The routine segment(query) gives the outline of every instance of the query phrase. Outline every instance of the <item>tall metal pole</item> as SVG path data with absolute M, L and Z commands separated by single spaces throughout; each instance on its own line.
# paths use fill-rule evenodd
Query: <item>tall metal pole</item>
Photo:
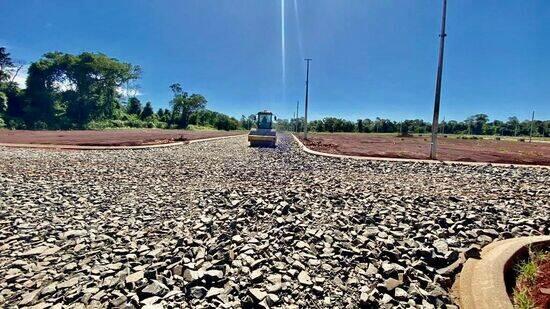
M 534 121 L 534 116 L 535 112 L 533 110 L 532 115 L 532 117 L 530 129 L 530 134 L 529 141 L 531 144 L 532 138 L 533 129 Z
M 307 139 L 308 127 L 308 94 L 309 74 L 309 63 L 312 59 L 307 58 L 303 60 L 307 61 L 306 62 L 306 77 L 305 96 L 305 110 L 304 119 L 305 117 L 304 124 L 304 138 Z
M 441 87 L 441 80 L 442 78 L 443 64 L 444 46 L 446 34 L 445 32 L 446 16 L 446 12 L 447 0 L 443 0 L 443 9 L 441 29 L 440 37 L 439 56 L 437 73 L 436 80 L 436 84 L 434 106 L 434 110 L 432 126 L 432 134 L 430 156 L 431 159 L 437 159 L 437 140 L 438 126 L 440 105 Z
M 298 113 L 299 105 L 299 100 L 297 101 L 296 110 L 296 132 L 298 132 L 299 128 L 298 124 L 299 122 L 299 111 Z

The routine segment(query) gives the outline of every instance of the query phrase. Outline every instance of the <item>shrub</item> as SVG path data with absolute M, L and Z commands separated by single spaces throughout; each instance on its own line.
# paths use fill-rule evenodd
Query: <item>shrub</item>
M 45 122 L 41 121 L 36 121 L 35 123 L 34 121 L 32 128 L 35 130 L 46 130 L 48 129 L 48 125 Z
M 0 117 L 0 128 L 5 128 L 6 126 L 6 124 L 3 118 Z
M 156 127 L 160 129 L 166 129 L 168 128 L 168 124 L 165 122 L 160 121 L 156 122 Z
M 133 118 L 129 120 L 128 119 L 127 124 L 128 126 L 134 128 L 141 128 L 146 127 L 146 122 L 143 121 L 138 119 L 133 119 Z
M 107 126 L 104 128 L 122 128 L 126 127 L 126 121 L 120 120 L 112 120 L 108 122 L 107 121 Z
M 14 130 L 17 129 L 25 129 L 27 128 L 25 123 L 22 119 L 18 118 L 12 118 L 10 119 L 9 119 L 7 127 L 10 129 Z

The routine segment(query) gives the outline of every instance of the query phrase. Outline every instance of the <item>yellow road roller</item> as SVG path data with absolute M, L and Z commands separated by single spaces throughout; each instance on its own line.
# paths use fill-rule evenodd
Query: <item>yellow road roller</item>
M 272 112 L 264 110 L 258 113 L 256 117 L 256 128 L 251 129 L 248 135 L 248 140 L 251 147 L 275 147 L 277 139 L 276 130 L 273 129 L 273 120 L 276 120 L 276 116 L 273 116 Z

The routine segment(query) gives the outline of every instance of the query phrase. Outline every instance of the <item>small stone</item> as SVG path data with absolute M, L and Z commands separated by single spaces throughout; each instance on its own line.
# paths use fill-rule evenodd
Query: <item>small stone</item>
M 112 300 L 111 301 L 111 305 L 115 307 L 119 307 L 120 306 L 126 302 L 127 298 L 125 295 L 121 295 L 116 298 Z
M 250 275 L 250 278 L 252 282 L 256 282 L 260 281 L 262 277 L 262 273 L 260 269 L 256 269 L 258 270 L 254 270 Z
M 378 273 L 378 269 L 371 263 L 370 263 L 366 271 L 366 273 L 367 275 L 372 276 Z
M 138 281 L 144 278 L 144 271 L 140 271 L 136 272 L 127 276 L 126 278 L 126 282 L 129 283 L 137 282 Z
M 400 280 L 394 279 L 395 278 L 390 278 L 386 280 L 383 285 L 388 290 L 386 291 L 391 291 L 402 284 L 404 283 Z
M 408 293 L 404 290 L 398 287 L 396 287 L 394 293 L 395 298 L 405 300 L 408 298 Z
M 61 283 L 57 286 L 59 289 L 70 288 L 74 286 L 79 283 L 79 278 L 75 277 Z
M 204 298 L 207 292 L 207 291 L 204 287 L 198 286 L 194 286 L 196 287 L 191 287 L 190 290 L 189 295 L 190 293 L 191 298 L 200 299 Z
M 472 245 L 469 247 L 464 251 L 463 252 L 464 257 L 467 259 L 472 258 L 476 259 L 480 259 L 481 257 L 481 250 L 480 246 L 476 245 Z
M 30 305 L 35 302 L 38 298 L 38 296 L 40 293 L 40 289 L 38 289 L 34 291 L 33 292 L 27 293 L 23 295 L 23 299 L 19 302 L 19 305 L 22 306 Z
M 200 279 L 204 276 L 204 273 L 201 271 L 195 271 L 190 269 L 186 269 L 183 274 L 184 279 L 188 282 L 193 282 Z
M 41 295 L 46 295 L 54 293 L 57 289 L 57 284 L 58 283 L 54 282 L 48 285 L 41 290 Z
M 298 280 L 300 284 L 304 285 L 309 286 L 313 285 L 313 281 L 312 283 L 311 278 L 309 275 L 306 271 L 301 271 L 298 275 Z
M 261 289 L 257 288 L 248 289 L 250 294 L 256 302 L 260 302 L 269 294 L 267 293 Z
M 219 295 L 225 291 L 223 288 L 219 288 L 213 287 L 209 289 L 206 295 L 206 298 L 210 298 Z
M 62 239 L 69 239 L 75 237 L 79 237 L 87 235 L 87 231 L 85 230 L 70 230 L 62 234 Z
M 447 242 L 441 239 L 440 239 L 436 241 L 435 241 L 433 245 L 438 252 L 442 254 L 445 254 L 449 250 Z
M 390 295 L 386 294 L 385 293 L 382 297 L 382 299 L 380 301 L 381 304 L 386 304 L 390 303 L 393 299 Z
M 19 255 L 25 257 L 28 256 L 32 256 L 41 254 L 46 251 L 49 247 L 47 246 L 40 246 L 35 248 L 34 248 L 24 252 Z
M 160 282 L 156 280 L 153 280 L 153 282 L 144 288 L 142 291 L 143 294 L 151 296 L 161 296 L 165 294 L 168 290 L 168 289 L 165 285 Z

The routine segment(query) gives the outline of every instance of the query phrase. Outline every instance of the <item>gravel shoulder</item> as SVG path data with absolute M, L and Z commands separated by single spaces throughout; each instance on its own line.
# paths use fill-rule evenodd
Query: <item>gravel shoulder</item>
M 66 152 L 0 147 L 0 307 L 40 305 L 111 306 L 232 307 L 355 307 L 360 305 L 386 307 L 421 305 L 431 308 L 453 303 L 449 291 L 462 257 L 474 257 L 479 248 L 497 239 L 550 233 L 550 171 L 519 168 L 390 162 L 375 162 L 319 157 L 303 153 L 288 136 L 280 136 L 277 149 L 248 148 L 245 136 L 168 148 L 141 150 Z

